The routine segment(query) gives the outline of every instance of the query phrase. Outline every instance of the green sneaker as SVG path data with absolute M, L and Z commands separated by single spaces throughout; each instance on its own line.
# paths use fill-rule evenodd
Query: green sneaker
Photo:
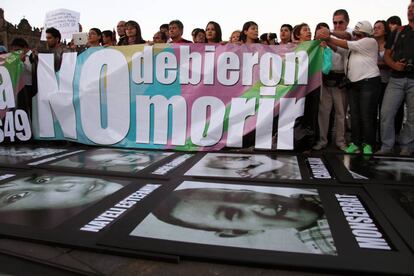
M 345 150 L 346 153 L 360 153 L 359 147 L 353 143 L 350 143 L 346 149 Z
M 373 154 L 372 147 L 371 145 L 367 144 L 363 144 L 363 154 L 367 155 L 371 155 Z

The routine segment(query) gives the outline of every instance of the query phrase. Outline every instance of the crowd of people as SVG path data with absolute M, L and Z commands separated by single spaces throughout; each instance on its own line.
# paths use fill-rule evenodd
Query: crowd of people
M 402 20 L 397 16 L 392 16 L 386 20 L 377 20 L 374 25 L 367 21 L 359 21 L 352 29 L 349 25 L 350 19 L 346 9 L 335 10 L 332 19 L 332 29 L 325 21 L 318 24 L 313 35 L 308 24 L 302 23 L 295 26 L 284 24 L 280 27 L 279 39 L 276 33 L 265 33 L 259 36 L 259 25 L 252 21 L 246 22 L 241 29 L 233 31 L 226 41 L 223 37 L 220 25 L 213 21 L 208 22 L 205 28 L 195 28 L 192 32 L 192 41 L 183 38 L 184 24 L 178 20 L 173 20 L 168 24 L 162 24 L 149 42 L 143 39 L 140 26 L 135 20 L 119 21 L 115 32 L 108 30 L 102 31 L 98 28 L 90 28 L 86 45 L 78 45 L 73 41 L 65 45 L 61 40 L 60 32 L 53 27 L 46 30 L 47 52 L 54 53 L 55 59 L 55 71 L 59 70 L 63 53 L 71 51 L 82 52 L 85 48 L 121 45 L 168 43 L 192 43 L 245 44 L 260 43 L 268 45 L 283 45 L 291 43 L 300 43 L 314 39 L 320 41 L 324 51 L 323 83 L 318 91 L 312 92 L 306 99 L 304 123 L 310 137 L 304 149 L 322 150 L 327 147 L 332 133 L 334 137 L 333 141 L 337 148 L 347 153 L 380 154 L 398 153 L 402 155 L 411 155 L 414 150 L 414 1 L 410 1 L 407 11 L 408 25 L 402 26 Z M 12 43 L 12 51 L 22 50 L 20 58 L 25 64 L 26 83 L 25 92 L 18 100 L 19 104 L 30 111 L 30 99 L 35 92 L 35 78 L 31 78 L 35 70 L 36 57 L 38 50 L 31 49 L 25 39 L 17 38 Z M 347 126 L 351 129 L 350 141 L 346 135 Z M 3 46 L 2 51 L 7 51 Z

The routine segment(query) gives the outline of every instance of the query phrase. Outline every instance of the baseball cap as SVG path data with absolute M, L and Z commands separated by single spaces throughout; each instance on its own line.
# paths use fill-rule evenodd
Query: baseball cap
M 371 23 L 368 21 L 360 21 L 355 25 L 354 29 L 354 33 L 355 32 L 359 33 L 357 32 L 364 33 L 372 36 L 373 30 Z

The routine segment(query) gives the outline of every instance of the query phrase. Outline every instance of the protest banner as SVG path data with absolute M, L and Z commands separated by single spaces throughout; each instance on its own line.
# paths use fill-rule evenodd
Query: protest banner
M 23 71 L 24 66 L 20 58 L 21 51 L 0 55 L 0 143 L 7 141 L 13 142 L 17 140 L 26 141 L 30 139 L 32 135 L 29 119 L 25 110 L 18 109 L 17 100 L 17 95 L 24 88 Z
M 64 39 L 71 40 L 72 38 L 72 34 L 79 32 L 79 27 L 80 13 L 78 12 L 66 9 L 59 9 L 47 12 L 45 18 L 44 27 L 41 36 L 41 40 L 46 41 L 46 35 L 45 30 L 51 27 L 53 27 L 59 30 L 63 41 Z
M 282 46 L 248 45 L 165 44 L 91 48 L 79 55 L 72 53 L 64 54 L 59 75 L 53 71 L 53 54 L 40 54 L 38 70 L 38 92 L 34 102 L 34 133 L 36 139 L 77 141 L 86 144 L 136 148 L 172 149 L 181 150 L 218 150 L 224 147 L 243 147 L 243 136 L 254 132 L 254 148 L 272 149 L 273 125 L 275 119 L 278 123 L 276 149 L 293 149 L 293 128 L 295 119 L 303 115 L 305 96 L 321 85 L 322 50 L 317 40 L 297 45 Z

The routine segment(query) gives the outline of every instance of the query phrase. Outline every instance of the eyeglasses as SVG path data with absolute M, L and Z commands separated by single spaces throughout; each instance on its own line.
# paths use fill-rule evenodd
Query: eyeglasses
M 336 25 L 341 25 L 345 23 L 345 21 L 333 21 L 333 24 Z

